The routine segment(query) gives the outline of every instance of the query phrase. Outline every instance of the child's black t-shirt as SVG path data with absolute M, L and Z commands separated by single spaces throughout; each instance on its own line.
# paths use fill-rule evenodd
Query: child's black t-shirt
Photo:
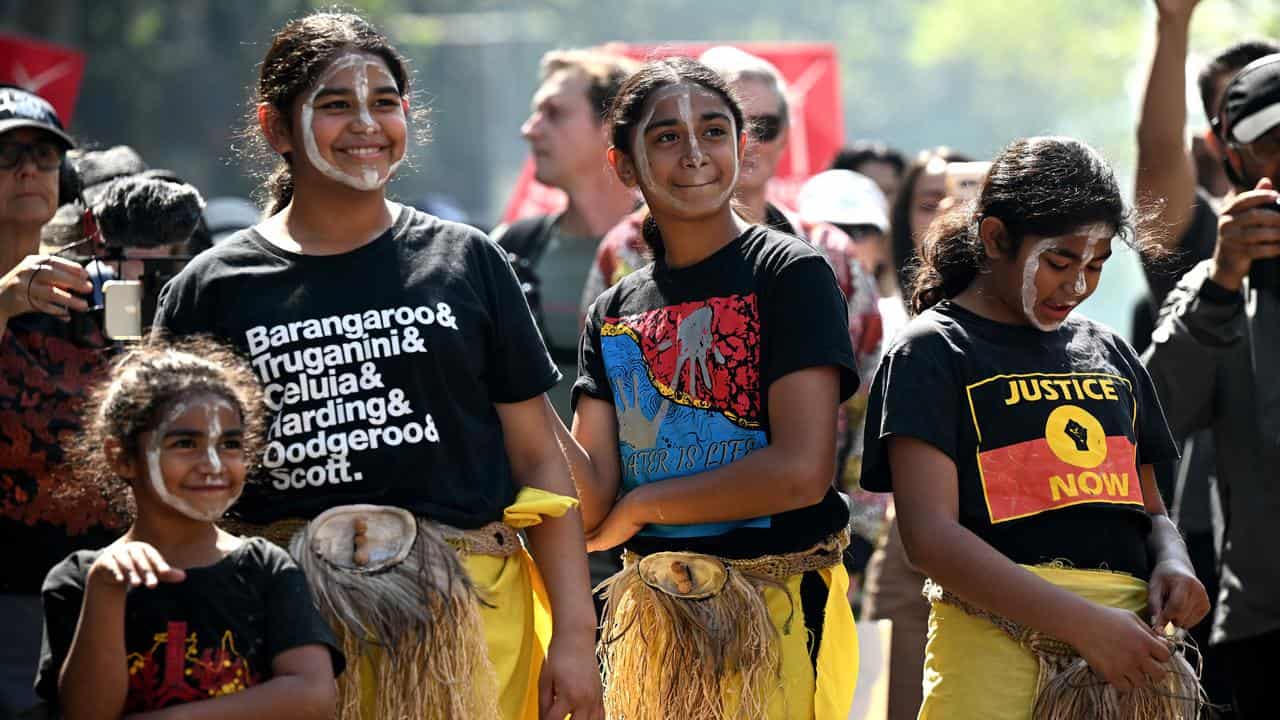
M 187 569 L 183 582 L 161 584 L 154 589 L 136 588 L 127 591 L 124 625 L 129 681 L 125 712 L 141 712 L 230 694 L 269 680 L 274 657 L 288 649 L 315 644 L 328 646 L 336 676 L 346 664 L 329 627 L 316 610 L 304 576 L 285 551 L 262 538 L 251 538 L 214 565 Z M 77 551 L 50 571 L 43 586 L 45 633 L 36 683 L 36 694 L 56 704 L 58 675 L 70 649 L 80 615 L 89 570 L 104 550 Z
M 1117 335 L 1092 321 L 1072 316 L 1054 332 L 994 322 L 946 300 L 913 320 L 900 334 L 882 360 L 871 386 L 865 432 L 862 484 L 871 491 L 893 491 L 893 479 L 888 462 L 887 439 L 893 435 L 920 439 L 945 453 L 957 466 L 960 523 L 1017 563 L 1033 565 L 1061 560 L 1078 569 L 1107 569 L 1145 578 L 1150 574 L 1146 539 L 1152 525 L 1144 507 L 1138 466 L 1174 459 L 1178 453 L 1148 374 L 1133 349 Z
M 369 503 L 397 506 L 460 528 L 474 528 L 499 519 L 516 494 L 496 404 L 533 399 L 555 385 L 560 376 L 542 341 L 505 253 L 478 230 L 404 207 L 386 233 L 355 250 L 335 255 L 302 255 L 281 250 L 251 228 L 199 255 L 163 289 L 155 326 L 176 336 L 205 333 L 231 343 L 247 357 L 263 386 L 270 424 L 260 474 L 230 513 L 250 522 L 263 523 L 290 516 L 308 519 L 335 505 Z
M 826 259 L 800 239 L 755 225 L 715 253 L 690 267 L 670 268 L 660 260 L 634 272 L 598 297 L 586 319 L 574 392 L 613 403 L 617 415 L 623 492 L 642 484 L 695 474 L 731 463 L 770 443 L 768 392 L 772 383 L 786 374 L 811 367 L 834 366 L 840 370 L 841 401 L 856 392 L 858 379 L 848 332 L 846 304 Z M 626 545 L 640 554 L 677 549 L 737 558 L 804 550 L 848 523 L 848 508 L 833 488 L 819 504 L 778 515 L 734 522 L 677 526 L 649 524 Z

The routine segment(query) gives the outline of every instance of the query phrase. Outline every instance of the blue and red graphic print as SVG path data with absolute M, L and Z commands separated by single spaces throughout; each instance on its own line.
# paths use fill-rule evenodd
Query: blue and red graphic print
M 760 325 L 755 294 L 712 298 L 665 307 L 632 316 L 606 318 L 601 330 L 601 349 L 617 412 L 623 489 L 627 491 L 646 483 L 695 474 L 733 462 L 768 443 L 761 424 Z M 650 525 L 641 534 L 669 537 L 698 537 L 718 535 L 742 526 L 768 527 L 768 517 L 751 520 L 686 526 Z

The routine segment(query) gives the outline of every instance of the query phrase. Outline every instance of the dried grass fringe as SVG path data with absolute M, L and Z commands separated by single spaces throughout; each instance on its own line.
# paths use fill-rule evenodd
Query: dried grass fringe
M 339 720 L 455 720 L 459 718 L 499 719 L 497 679 L 488 655 L 479 612 L 481 600 L 460 559 L 433 522 L 419 519 L 417 539 L 403 563 L 378 573 L 353 573 L 334 567 L 310 550 L 310 532 L 299 532 L 290 543 L 290 551 L 307 578 L 319 610 L 334 630 L 350 665 L 339 679 Z M 366 716 L 360 700 L 365 681 L 374 684 L 370 694 L 375 700 L 371 718 Z M 359 661 L 369 662 L 372 672 L 360 672 Z
M 926 580 L 923 595 L 932 602 L 942 602 L 958 608 L 971 615 L 990 621 L 1037 658 L 1039 668 L 1034 703 L 1031 715 L 1032 720 L 1196 720 L 1203 709 L 1211 707 L 1199 680 L 1202 670 L 1202 659 L 1191 640 L 1167 640 L 1172 656 L 1163 666 L 1167 673 L 1152 688 L 1118 689 L 1099 677 L 1082 657 L 1069 645 L 970 604 L 942 588 L 931 580 Z M 1197 656 L 1194 668 L 1185 657 L 1188 650 Z
M 764 598 L 764 587 L 786 588 L 783 584 L 771 578 L 746 574 L 730 566 L 724 588 L 713 597 L 697 600 L 679 599 L 647 585 L 640 576 L 637 563 L 633 562 L 598 587 L 605 599 L 599 655 L 603 666 L 606 716 L 612 720 L 726 720 L 732 711 L 734 720 L 762 720 L 766 715 L 769 697 L 782 686 L 780 640 Z M 723 689 L 732 678 L 740 682 L 736 708 L 726 707 Z
M 1183 641 L 1170 641 L 1172 656 L 1164 665 L 1167 672 L 1153 687 L 1119 690 L 1097 676 L 1085 660 L 1076 655 L 1038 655 L 1040 671 L 1032 720 L 1074 720 L 1087 718 L 1093 720 L 1196 720 L 1208 705 L 1207 697 L 1199 683 L 1200 665 L 1198 655 L 1195 669 L 1185 658 Z

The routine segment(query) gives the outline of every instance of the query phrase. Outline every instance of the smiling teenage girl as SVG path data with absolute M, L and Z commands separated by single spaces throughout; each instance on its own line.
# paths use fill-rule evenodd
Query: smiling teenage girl
M 272 182 L 271 217 L 195 259 L 165 290 L 156 326 L 172 333 L 210 332 L 227 338 L 250 358 L 272 414 L 261 483 L 251 485 L 237 511 L 249 530 L 287 541 L 350 652 L 359 655 L 359 669 L 343 679 L 344 717 L 505 717 L 599 718 L 600 685 L 592 653 L 594 616 L 588 590 L 584 539 L 565 460 L 545 414 L 543 394 L 558 379 L 503 252 L 480 233 L 388 201 L 385 190 L 410 144 L 408 77 L 401 58 L 379 33 L 357 16 L 321 13 L 292 22 L 277 34 L 265 57 L 258 86 L 258 122 L 264 139 L 282 160 Z M 544 663 L 538 635 L 540 568 L 556 625 Z M 537 524 L 527 530 L 536 569 L 514 530 Z
M 135 718 L 284 718 L 320 720 L 331 717 L 335 704 L 334 673 L 344 666 L 330 631 L 316 611 L 301 573 L 285 552 L 261 538 L 240 539 L 214 525 L 242 492 L 247 467 L 261 441 L 262 419 L 256 382 L 241 360 L 206 341 L 181 348 L 143 348 L 123 357 L 88 403 L 84 436 L 73 455 L 79 478 L 115 504 L 127 504 L 129 494 L 137 514 L 125 536 L 101 550 L 76 552 L 50 572 L 44 584 L 45 646 L 35 687 L 70 720 Z
M 643 231 L 656 259 L 604 293 L 594 304 L 583 333 L 573 433 L 589 455 L 590 479 L 579 478 L 592 549 L 626 545 L 625 569 L 609 580 L 601 651 L 606 671 L 606 705 L 611 717 L 843 718 L 848 714 L 856 668 L 856 645 L 840 553 L 847 544 L 848 509 L 832 488 L 837 405 L 858 386 L 843 299 L 822 255 L 798 239 L 741 221 L 730 206 L 746 140 L 740 107 L 716 72 L 684 57 L 647 64 L 623 86 L 611 112 L 611 164 L 624 184 L 641 189 L 650 212 Z
M 1185 696 L 1195 717 L 1195 680 L 1170 663 L 1170 649 L 1153 628 L 1192 626 L 1208 611 L 1207 599 L 1155 488 L 1153 466 L 1177 455 L 1150 380 L 1131 347 L 1111 331 L 1070 313 L 1095 290 L 1115 236 L 1133 232 L 1112 171 L 1090 147 L 1069 138 L 1034 138 L 1013 143 L 994 161 L 975 208 L 957 211 L 933 223 L 925 240 L 912 306 L 919 315 L 904 329 L 881 363 L 872 387 L 866 426 L 863 483 L 869 489 L 894 492 L 903 541 L 912 562 L 930 577 L 931 613 L 925 670 L 925 699 L 919 717 L 1112 717 L 1094 704 L 1080 714 L 1048 715 L 1056 701 L 1081 693 L 1098 702 L 1128 709 L 1117 717 L 1171 718 L 1186 710 L 1160 700 Z

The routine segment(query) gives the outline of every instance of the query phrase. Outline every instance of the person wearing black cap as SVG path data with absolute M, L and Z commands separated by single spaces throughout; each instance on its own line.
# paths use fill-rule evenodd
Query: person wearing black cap
M 0 87 L 0 539 L 0 549 L 7 561 L 0 578 L 0 613 L 5 626 L 0 632 L 0 717 L 14 717 L 37 702 L 32 687 L 40 650 L 41 613 L 39 591 L 47 570 L 75 549 L 106 545 L 114 536 L 102 526 L 102 510 L 91 501 L 65 502 L 52 498 L 51 490 L 64 486 L 69 474 L 62 466 L 62 442 L 76 434 L 81 393 L 105 362 L 105 347 L 83 347 L 70 339 L 69 312 L 88 310 L 85 301 L 75 295 L 91 288 L 86 270 L 69 260 L 40 254 L 41 227 L 50 220 L 59 204 L 60 180 L 66 152 L 75 145 L 50 105 L 38 96 L 14 87 Z
M 1237 718 L 1274 717 L 1274 701 L 1269 686 L 1280 665 L 1271 645 L 1280 640 L 1280 566 L 1271 554 L 1280 541 L 1280 476 L 1280 386 L 1272 375 L 1280 369 L 1280 199 L 1273 183 L 1280 173 L 1280 53 L 1251 62 L 1228 83 L 1212 125 L 1224 152 L 1224 169 L 1235 191 L 1224 200 L 1212 257 L 1187 272 L 1165 299 L 1145 360 L 1160 395 L 1171 427 L 1176 437 L 1208 428 L 1217 449 L 1216 463 L 1227 519 L 1221 559 L 1221 591 L 1210 640 L 1227 660 Z

